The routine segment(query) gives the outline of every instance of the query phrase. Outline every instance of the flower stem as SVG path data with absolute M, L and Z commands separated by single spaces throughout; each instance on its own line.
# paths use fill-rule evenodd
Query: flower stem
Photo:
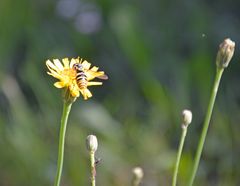
M 57 171 L 55 179 L 54 186 L 59 186 L 60 184 L 61 177 L 63 164 L 64 156 L 64 151 L 65 137 L 66 129 L 68 118 L 71 108 L 72 102 L 66 101 L 64 101 L 63 111 L 61 120 L 61 124 L 59 138 L 59 143 L 58 156 Z
M 177 178 L 179 166 L 180 161 L 183 147 L 184 145 L 185 138 L 187 133 L 187 127 L 183 125 L 182 126 L 182 131 L 180 143 L 178 149 L 177 159 L 175 165 L 174 173 L 172 182 L 172 186 L 176 186 L 177 182 Z
M 90 157 L 91 171 L 91 186 L 95 186 L 96 185 L 95 181 L 96 182 L 95 178 L 96 174 L 95 161 L 95 152 L 91 151 L 90 152 Z
M 195 156 L 193 169 L 189 182 L 188 186 L 192 186 L 194 181 L 199 164 L 200 159 L 202 152 L 204 144 L 208 129 L 212 113 L 218 89 L 220 82 L 224 69 L 225 68 L 217 68 L 215 79 L 211 95 L 207 111 L 204 123 L 198 146 L 197 151 Z

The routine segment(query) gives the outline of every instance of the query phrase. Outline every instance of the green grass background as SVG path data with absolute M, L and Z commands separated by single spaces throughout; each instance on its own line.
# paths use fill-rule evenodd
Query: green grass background
M 219 44 L 228 36 L 236 42 L 236 51 L 231 63 L 224 73 L 209 130 L 195 184 L 197 186 L 240 186 L 240 134 L 240 89 L 239 62 L 240 24 L 239 1 L 235 0 L 192 1 L 188 0 L 177 1 L 159 0 L 124 0 L 120 1 L 108 0 L 89 1 L 77 0 L 0 0 L 0 186 L 46 186 L 53 185 L 57 161 L 58 137 L 62 108 L 61 91 L 53 87 L 54 79 L 47 75 L 45 63 L 46 59 L 81 56 L 108 73 L 109 79 L 100 87 L 89 87 L 94 96 L 88 101 L 84 101 L 80 97 L 73 105 L 67 129 L 64 167 L 63 169 L 62 186 L 84 186 L 89 185 L 90 172 L 88 155 L 85 146 L 85 139 L 88 134 L 95 134 L 100 142 L 97 157 L 101 158 L 101 162 L 97 167 L 97 186 L 130 186 L 132 176 L 131 171 L 134 166 L 141 166 L 145 173 L 142 186 L 170 186 L 181 130 L 181 111 L 186 108 L 191 109 L 193 113 L 193 121 L 188 131 L 179 172 L 179 185 L 186 185 L 191 168 L 209 98 L 215 72 L 215 59 Z

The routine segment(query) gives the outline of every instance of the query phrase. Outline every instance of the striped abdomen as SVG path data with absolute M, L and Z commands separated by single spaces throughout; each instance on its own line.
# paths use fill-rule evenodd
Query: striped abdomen
M 81 64 L 79 63 L 75 64 L 73 65 L 75 66 L 73 66 L 76 71 L 76 78 L 77 84 L 79 88 L 79 89 L 83 89 L 87 88 L 87 83 L 88 83 L 86 74 L 85 73 Z

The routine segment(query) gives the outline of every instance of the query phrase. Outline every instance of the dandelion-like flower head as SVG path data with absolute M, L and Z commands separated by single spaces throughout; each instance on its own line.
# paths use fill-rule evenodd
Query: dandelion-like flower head
M 62 62 L 58 59 L 53 59 L 53 61 L 47 60 L 46 63 L 47 67 L 49 70 L 48 74 L 54 77 L 60 81 L 55 82 L 54 85 L 55 87 L 60 88 L 67 88 L 73 98 L 79 97 L 81 93 L 83 97 L 86 100 L 92 96 L 91 92 L 89 91 L 88 86 L 97 85 L 102 85 L 102 82 L 100 82 L 90 81 L 94 79 L 94 78 L 107 79 L 107 77 L 104 73 L 103 71 L 98 71 L 98 67 L 94 66 L 91 69 L 91 64 L 85 60 L 83 60 L 80 58 L 73 58 L 70 60 L 67 58 L 63 58 Z M 83 78 L 77 78 L 77 71 L 74 67 L 74 64 L 80 64 L 82 65 L 82 69 L 81 73 L 84 74 Z M 84 86 L 79 86 L 79 81 L 84 81 Z

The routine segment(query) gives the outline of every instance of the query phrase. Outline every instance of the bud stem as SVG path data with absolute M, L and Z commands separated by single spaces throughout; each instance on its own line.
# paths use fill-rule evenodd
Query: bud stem
M 192 186 L 195 178 L 202 152 L 206 137 L 210 121 L 214 105 L 220 82 L 224 69 L 225 68 L 218 68 L 217 66 L 216 76 L 215 74 L 215 79 L 211 95 L 207 111 L 204 123 L 198 146 L 197 151 L 195 156 L 193 169 L 189 182 L 188 186 Z
M 187 132 L 187 126 L 183 125 L 182 126 L 182 131 L 181 138 L 178 149 L 177 158 L 175 165 L 173 178 L 172 181 L 172 186 L 176 186 L 177 182 L 177 178 L 179 166 L 180 161 L 183 148 L 185 140 L 185 139 Z
M 95 152 L 91 151 L 90 151 L 89 155 L 90 153 L 90 158 L 91 172 L 91 186 L 95 186 L 96 184 L 96 180 L 95 179 L 96 175 L 95 160 Z
M 68 118 L 71 108 L 72 102 L 64 101 L 63 111 L 61 120 L 61 124 L 59 138 L 58 160 L 57 167 L 57 171 L 55 179 L 54 186 L 59 186 L 60 184 L 61 177 L 63 165 L 64 156 L 64 152 L 65 136 L 67 124 Z

